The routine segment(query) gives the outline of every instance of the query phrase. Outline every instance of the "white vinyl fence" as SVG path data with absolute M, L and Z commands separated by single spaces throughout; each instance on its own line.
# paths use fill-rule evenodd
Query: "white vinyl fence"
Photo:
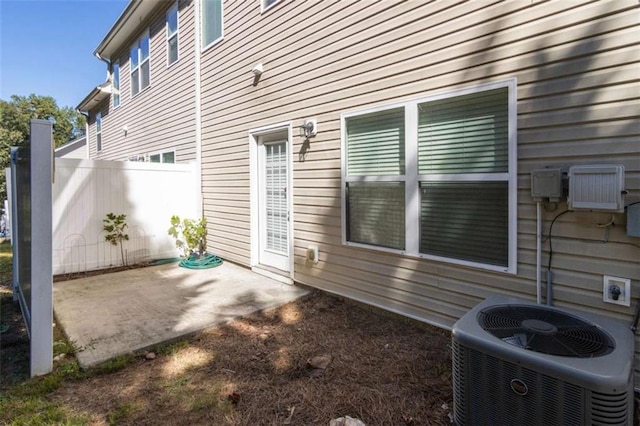
M 166 164 L 134 162 L 103 161 L 55 158 L 55 179 L 53 187 L 53 274 L 66 274 L 105 268 L 122 265 L 120 249 L 106 242 L 103 221 L 108 213 L 125 214 L 129 241 L 124 242 L 125 255 L 128 265 L 161 258 L 174 257 L 178 255 L 174 241 L 167 233 L 172 215 L 193 218 L 200 218 L 199 199 L 199 185 L 196 179 L 195 164 Z

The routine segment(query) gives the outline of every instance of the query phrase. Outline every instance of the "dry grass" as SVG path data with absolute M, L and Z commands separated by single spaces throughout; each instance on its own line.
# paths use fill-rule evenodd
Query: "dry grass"
M 369 425 L 410 425 L 451 424 L 448 415 L 452 404 L 449 337 L 446 332 L 319 293 L 310 297 L 261 314 L 235 321 L 215 330 L 197 335 L 187 341 L 159 349 L 157 359 L 146 361 L 142 355 L 120 371 L 65 383 L 48 397 L 73 414 L 88 416 L 93 424 L 155 425 L 160 424 L 185 425 L 199 424 L 232 425 L 327 425 L 331 419 L 347 415 L 359 418 Z M 329 355 L 333 358 L 326 370 L 312 370 L 306 362 L 316 355 Z

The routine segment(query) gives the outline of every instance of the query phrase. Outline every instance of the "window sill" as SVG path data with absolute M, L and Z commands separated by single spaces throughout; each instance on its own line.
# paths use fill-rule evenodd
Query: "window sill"
M 148 86 L 141 90 L 137 93 L 134 95 L 132 95 L 130 99 L 132 100 L 137 98 L 150 89 L 152 86 L 150 83 Z
M 214 40 L 207 45 L 201 48 L 201 54 L 206 52 L 206 51 L 210 49 L 217 44 L 220 43 L 224 40 L 224 36 L 222 36 Z
M 343 241 L 343 245 L 356 248 L 369 250 L 371 251 L 395 254 L 407 257 L 421 259 L 455 265 L 484 270 L 493 272 L 497 272 L 516 276 L 517 272 L 515 265 L 507 267 L 454 259 L 420 253 L 411 253 L 404 250 L 375 246 L 362 243 Z

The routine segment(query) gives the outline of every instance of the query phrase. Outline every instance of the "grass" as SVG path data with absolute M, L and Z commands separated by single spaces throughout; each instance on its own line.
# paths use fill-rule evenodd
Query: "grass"
M 0 283 L 10 283 L 12 279 L 12 247 L 9 242 L 4 240 L 0 240 Z

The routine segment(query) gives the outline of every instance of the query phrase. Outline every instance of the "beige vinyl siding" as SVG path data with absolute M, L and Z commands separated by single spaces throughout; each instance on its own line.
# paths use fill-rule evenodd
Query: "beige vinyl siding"
M 224 2 L 225 39 L 203 53 L 203 183 L 205 215 L 209 218 L 209 241 L 216 254 L 249 266 L 251 249 L 250 228 L 249 129 L 290 121 L 297 127 L 307 118 L 318 119 L 319 134 L 310 139 L 308 152 L 302 154 L 302 141 L 294 128 L 293 165 L 295 281 L 401 313 L 447 328 L 482 298 L 498 293 L 535 299 L 536 209 L 530 195 L 530 170 L 539 168 L 601 163 L 625 165 L 627 202 L 640 201 L 640 134 L 638 105 L 640 98 L 640 44 L 638 40 L 638 5 L 636 1 L 584 2 L 521 2 L 425 2 L 285 1 L 268 14 L 261 15 L 258 2 Z M 511 79 L 517 78 L 518 140 L 517 275 L 511 275 L 341 245 L 340 113 Z M 554 304 L 601 313 L 630 324 L 640 296 L 640 239 L 625 236 L 625 214 L 614 214 L 615 225 L 608 230 L 597 226 L 610 221 L 609 213 L 573 212 L 558 219 L 553 228 Z M 602 275 L 632 278 L 632 307 L 602 303 Z M 316 266 L 305 261 L 306 247 L 318 245 L 320 262 Z M 545 234 L 554 216 L 567 208 L 562 202 L 555 211 L 543 212 Z M 261 61 L 265 71 L 255 88 L 251 68 Z M 544 242 L 542 262 L 545 270 L 549 246 Z
M 119 55 L 121 96 L 120 106 L 114 108 L 111 99 L 109 104 L 110 114 L 103 119 L 103 151 L 95 158 L 114 160 L 125 160 L 134 155 L 146 155 L 166 151 L 175 151 L 176 162 L 194 161 L 196 157 L 195 96 L 195 3 L 191 0 L 180 0 L 179 5 L 179 60 L 168 67 L 167 62 L 166 26 L 165 13 L 175 2 L 160 2 L 156 12 L 145 22 L 140 25 L 140 31 L 123 46 Z M 130 47 L 148 27 L 150 38 L 150 85 L 131 98 L 129 56 Z M 123 130 L 124 125 L 128 130 L 126 136 Z

